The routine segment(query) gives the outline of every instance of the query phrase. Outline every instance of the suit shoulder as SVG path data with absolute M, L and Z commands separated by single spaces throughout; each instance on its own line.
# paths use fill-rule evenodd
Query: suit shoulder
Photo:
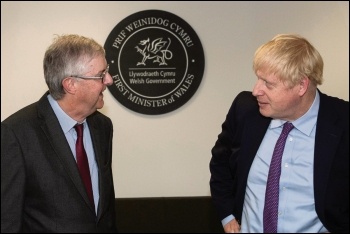
M 349 119 L 349 102 L 344 100 L 337 97 L 329 96 L 325 94 L 321 94 L 321 108 L 327 108 L 330 112 L 334 113 L 338 113 L 341 116 L 347 118 L 345 119 Z
M 98 111 L 95 111 L 95 112 L 87 118 L 91 120 L 92 121 L 94 121 L 100 124 L 112 126 L 110 125 L 113 125 L 111 119 L 109 117 Z
M 38 111 L 37 110 L 37 102 L 35 102 L 19 110 L 12 114 L 0 123 L 3 123 L 1 124 L 14 125 L 21 125 L 22 123 L 27 124 L 27 123 L 36 119 Z
M 252 92 L 248 91 L 242 91 L 237 95 L 232 104 L 232 105 L 237 107 L 241 110 L 240 111 L 245 113 L 248 112 L 253 111 L 257 111 L 258 109 L 258 104 L 256 99 L 252 94 Z

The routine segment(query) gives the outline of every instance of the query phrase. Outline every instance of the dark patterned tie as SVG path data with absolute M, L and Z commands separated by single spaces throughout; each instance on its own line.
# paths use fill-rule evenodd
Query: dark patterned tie
M 286 141 L 288 134 L 292 130 L 294 126 L 290 123 L 286 122 L 283 127 L 283 130 L 276 143 L 270 165 L 265 196 L 265 203 L 263 217 L 263 223 L 264 233 L 277 233 L 278 212 L 279 192 L 279 182 L 281 171 L 281 161 Z
M 90 202 L 94 205 L 92 186 L 89 167 L 88 160 L 85 149 L 84 150 L 83 139 L 83 124 L 78 124 L 74 127 L 77 133 L 76 150 L 77 165 L 78 165 L 79 172 L 85 186 Z

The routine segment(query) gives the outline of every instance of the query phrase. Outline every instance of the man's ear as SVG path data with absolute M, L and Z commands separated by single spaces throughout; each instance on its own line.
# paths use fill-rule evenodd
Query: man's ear
M 62 82 L 63 89 L 64 89 L 66 93 L 75 94 L 76 90 L 76 88 L 75 83 L 76 85 L 75 79 L 71 77 L 69 77 L 65 78 Z
M 307 76 L 303 76 L 298 85 L 299 87 L 299 95 L 302 96 L 305 94 L 308 89 L 309 85 L 310 85 L 310 81 L 308 77 Z

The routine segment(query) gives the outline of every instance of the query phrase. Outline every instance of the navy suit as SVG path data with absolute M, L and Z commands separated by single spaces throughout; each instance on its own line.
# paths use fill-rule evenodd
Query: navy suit
M 99 185 L 100 197 L 97 214 L 95 214 L 95 208 L 90 203 L 82 181 L 79 174 L 76 162 L 56 116 L 48 101 L 46 93 L 39 101 L 26 107 L 12 115 L 1 123 L 1 232 L 116 232 L 115 215 L 115 197 L 111 166 L 112 156 L 112 143 L 113 127 L 110 119 L 97 111 L 87 118 L 99 173 Z
M 245 91 L 240 93 L 233 102 L 222 126 L 222 130 L 212 150 L 212 158 L 210 162 L 211 177 L 210 182 L 212 199 L 217 209 L 220 220 L 231 214 L 235 216 L 237 220 L 241 219 L 248 174 L 254 158 L 271 121 L 271 118 L 261 116 L 256 98 L 249 92 Z M 320 105 L 316 128 L 314 159 L 314 191 L 316 212 L 323 225 L 331 232 L 349 232 L 349 102 L 320 93 Z

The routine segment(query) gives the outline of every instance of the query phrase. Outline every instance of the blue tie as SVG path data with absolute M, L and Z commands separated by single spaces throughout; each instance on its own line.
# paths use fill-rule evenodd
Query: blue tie
M 268 175 L 266 191 L 265 196 L 265 203 L 263 217 L 263 223 L 264 233 L 277 233 L 278 212 L 279 194 L 279 181 L 281 173 L 281 161 L 286 141 L 288 134 L 292 130 L 294 126 L 290 123 L 286 122 L 283 127 L 283 130 L 276 143 L 271 161 Z

